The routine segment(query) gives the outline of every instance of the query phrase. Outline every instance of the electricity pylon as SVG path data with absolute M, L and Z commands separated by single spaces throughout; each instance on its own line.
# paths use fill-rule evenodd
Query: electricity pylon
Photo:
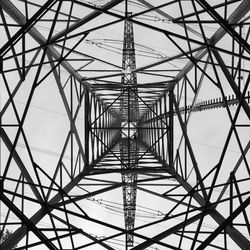
M 208 1 L 202 0 L 180 1 L 154 1 L 148 0 L 128 1 L 120 0 L 102 1 L 103 5 L 98 7 L 97 1 L 20 1 L 0 0 L 0 35 L 1 139 L 0 195 L 1 233 L 10 232 L 7 238 L 1 239 L 0 249 L 110 249 L 250 249 L 249 196 L 250 177 L 249 156 L 250 113 L 249 100 L 250 67 L 249 22 L 250 1 Z
M 137 84 L 136 74 L 131 71 L 136 70 L 136 64 L 134 43 L 133 22 L 129 19 L 125 21 L 124 28 L 123 56 L 122 65 L 124 72 L 121 83 L 126 89 L 121 98 L 121 115 L 123 123 L 124 131 L 121 136 L 123 137 L 120 142 L 120 146 L 122 165 L 123 169 L 128 170 L 124 173 L 122 173 L 123 189 L 123 198 L 124 210 L 125 228 L 126 230 L 133 231 L 135 222 L 136 204 L 136 190 L 137 174 L 133 172 L 137 165 L 139 157 L 138 143 L 136 139 L 136 128 L 139 118 Z M 126 244 L 129 248 L 133 246 L 133 234 L 128 233 L 126 236 Z M 127 16 L 131 16 L 130 12 Z M 121 92 L 124 91 L 122 87 Z

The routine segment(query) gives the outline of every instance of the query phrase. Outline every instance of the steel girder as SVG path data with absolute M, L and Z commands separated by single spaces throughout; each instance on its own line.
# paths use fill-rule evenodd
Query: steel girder
M 128 170 L 122 173 L 123 191 L 123 201 L 124 213 L 125 229 L 128 231 L 133 231 L 135 224 L 136 203 L 136 199 L 137 187 L 136 189 L 137 174 L 135 170 L 137 167 L 139 147 L 137 141 L 133 139 L 137 135 L 137 131 L 132 132 L 133 124 L 137 124 L 139 115 L 137 88 L 136 89 L 137 81 L 136 74 L 130 72 L 136 68 L 134 41 L 133 25 L 132 20 L 127 19 L 124 24 L 124 35 L 122 63 L 122 67 L 125 72 L 121 80 L 121 85 L 129 87 L 125 93 L 121 87 L 121 92 L 122 94 L 120 102 L 120 116 L 127 130 L 127 134 L 122 131 L 122 135 L 123 139 L 121 139 L 119 145 L 120 145 L 121 159 L 123 163 L 120 168 Z M 134 243 L 134 236 L 128 233 L 126 236 L 126 246 L 132 247 Z M 131 16 L 132 13 L 128 13 L 127 16 Z M 133 91 L 129 90 L 133 88 Z
M 217 3 L 202 1 L 159 1 L 158 6 L 152 1 L 139 1 L 140 5 L 127 1 L 106 1 L 103 6 L 98 6 L 90 1 L 44 1 L 41 6 L 31 1 L 13 1 L 1 0 L 1 23 L 7 38 L 1 49 L 1 87 L 8 97 L 1 110 L 2 167 L 1 172 L 1 203 L 4 219 L 1 223 L 2 230 L 12 228 L 12 234 L 0 246 L 9 250 L 17 244 L 19 249 L 46 247 L 50 249 L 75 249 L 90 248 L 112 249 L 133 247 L 124 241 L 124 236 L 129 235 L 134 238 L 134 249 L 156 248 L 181 249 L 226 249 L 235 248 L 248 249 L 250 229 L 248 216 L 249 202 L 249 190 L 245 187 L 249 182 L 249 142 L 246 135 L 249 131 L 249 84 L 250 76 L 248 68 L 249 54 L 249 30 L 246 16 L 250 7 L 249 1 L 224 1 Z M 96 39 L 95 31 L 103 29 L 107 32 L 109 26 L 114 28 L 128 18 L 129 11 L 133 11 L 133 22 L 136 27 L 137 41 L 149 30 L 153 35 L 148 40 L 156 41 L 163 33 L 165 41 L 170 48 L 179 50 L 176 54 L 168 50 L 169 56 L 162 56 L 148 46 L 143 46 L 135 42 L 135 53 L 139 60 L 137 67 L 130 72 L 137 77 L 136 90 L 122 84 L 120 78 L 126 74 L 120 65 L 122 53 L 116 39 Z M 134 140 L 138 146 L 136 150 L 131 146 L 124 155 L 120 150 L 121 134 L 124 129 L 120 112 L 122 96 L 130 91 L 138 106 L 138 123 L 133 127 L 125 128 L 139 133 Z M 197 115 L 206 113 L 216 122 L 227 119 L 226 123 L 215 126 L 216 130 L 224 131 L 224 141 L 218 138 L 218 142 L 221 146 L 221 153 L 215 153 L 211 161 L 202 159 L 207 157 L 196 144 L 194 134 L 210 130 L 209 125 L 202 124 Z M 133 215 L 137 223 L 135 227 L 126 227 L 119 218 L 124 216 L 121 199 L 125 185 L 119 176 L 130 177 L 132 168 L 137 193 L 137 212 Z M 57 112 L 53 111 L 54 116 L 50 121 L 31 112 L 42 95 L 48 98 L 39 109 L 45 111 L 46 104 L 63 106 L 64 122 L 56 117 Z M 33 146 L 35 125 L 38 134 L 44 135 L 38 141 L 44 144 L 44 140 L 51 143 L 56 152 Z M 237 146 L 237 160 L 229 153 L 234 141 Z M 49 132 L 39 119 L 46 121 L 55 134 L 46 137 Z M 117 53 L 119 60 L 112 56 L 106 57 L 102 49 Z M 120 167 L 128 165 L 126 156 L 133 157 L 132 167 Z M 22 97 L 25 108 L 20 108 L 17 97 Z M 41 152 L 57 159 L 47 159 L 41 156 Z M 223 107 L 221 117 L 217 115 L 217 107 Z M 177 60 L 188 62 L 179 68 Z M 91 52 L 90 45 L 101 48 Z M 207 29 L 206 24 L 211 24 L 211 31 Z M 224 46 L 225 40 L 231 44 Z M 206 140 L 214 138 L 211 134 Z

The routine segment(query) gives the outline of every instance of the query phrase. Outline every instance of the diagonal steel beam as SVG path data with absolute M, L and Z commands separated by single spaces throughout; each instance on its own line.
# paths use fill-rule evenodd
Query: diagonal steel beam
M 229 17 L 227 21 L 228 24 L 231 25 L 238 23 L 249 11 L 250 9 L 250 1 L 248 0 L 243 0 L 242 2 Z M 169 89 L 173 88 L 176 84 L 178 82 L 195 66 L 193 62 L 190 61 L 181 69 L 174 79 L 170 82 L 169 83 L 169 87 L 166 91 L 168 92 Z M 208 44 L 216 45 L 227 33 L 227 32 L 224 28 L 220 27 L 208 40 Z M 202 47 L 197 48 L 198 52 L 194 55 L 194 60 L 197 61 L 202 59 L 209 52 L 205 49 L 202 49 Z M 157 62 L 153 63 L 141 68 L 141 70 L 155 66 L 169 61 L 169 59 L 167 58 Z
M 208 213 L 220 226 L 226 220 L 222 214 L 220 213 L 209 203 L 196 191 L 194 191 L 193 187 L 177 173 L 175 169 L 167 164 L 167 163 L 158 156 L 151 150 L 151 151 L 157 160 L 165 167 L 167 172 L 172 175 L 181 186 L 188 192 L 192 192 L 193 198 L 198 202 L 201 207 L 205 209 L 207 205 L 208 207 L 209 205 Z M 250 249 L 250 241 L 242 234 L 237 229 L 232 226 L 228 227 L 225 227 L 226 231 L 231 238 L 240 248 L 244 250 L 246 249 Z M 154 244 L 155 243 L 149 241 L 150 245 Z M 147 147 L 148 147 L 145 143 L 143 144 Z
M 95 196 L 99 194 L 113 190 L 123 186 L 123 184 L 121 183 L 116 183 L 118 184 L 114 184 L 106 188 L 101 189 L 88 193 L 84 195 L 80 195 L 70 199 L 70 200 L 63 201 L 57 204 L 56 205 L 56 206 L 60 206 L 70 204 L 73 202 L 79 201 L 85 199 L 87 199 L 89 197 Z
M 13 45 L 20 37 L 24 35 L 25 32 L 32 30 L 34 30 L 34 28 L 32 27 L 39 17 L 44 14 L 47 10 L 49 8 L 54 5 L 57 0 L 52 0 L 54 1 L 49 0 L 43 4 L 43 5 L 31 18 L 27 20 L 25 16 L 18 10 L 18 12 L 15 6 L 15 5 L 8 0 L 1 0 L 0 3 L 0 7 L 4 9 L 12 18 L 16 20 L 18 19 L 18 23 L 23 26 L 7 41 L 7 43 L 3 46 L 1 47 L 0 51 L 0 55 L 2 55 L 13 46 Z
M 182 119 L 181 115 L 179 111 L 178 105 L 174 95 L 172 91 L 171 90 L 171 94 L 170 98 L 172 98 L 175 108 L 176 113 L 179 121 L 179 123 L 181 127 L 183 135 L 185 139 L 185 142 L 189 151 L 190 156 L 193 164 L 193 166 L 195 170 L 197 178 L 200 183 L 202 191 L 204 198 L 208 197 L 207 196 L 206 190 L 203 182 L 195 156 L 190 142 L 189 138 L 187 134 L 186 126 Z
M 203 215 L 203 213 L 199 213 L 199 214 L 193 216 L 188 219 L 187 220 L 180 223 L 155 236 L 150 239 L 147 240 L 133 248 L 130 250 L 138 250 L 145 249 L 153 244 L 157 244 L 158 242 L 162 240 L 168 236 L 173 234 L 177 232 L 181 229 L 191 224 L 200 219 Z M 139 235 L 138 236 L 139 238 Z
M 250 205 L 250 197 L 248 197 L 241 205 L 216 228 L 208 237 L 207 239 L 203 241 L 203 242 L 197 249 L 197 250 L 201 250 L 206 248 L 209 243 L 211 243 L 225 228 L 227 229 L 233 227 L 230 225 L 235 218 L 242 212 L 246 209 L 246 207 Z M 249 249 L 249 244 L 244 244 L 244 242 L 240 243 L 242 244 L 240 245 L 236 242 L 243 250 Z
M 106 4 L 99 9 L 101 10 L 96 10 L 91 13 L 77 22 L 71 25 L 71 26 L 64 30 L 58 33 L 52 37 L 51 41 L 54 42 L 59 39 L 73 31 L 83 25 L 94 19 L 103 13 L 103 12 L 108 10 L 112 8 L 122 2 L 124 0 L 113 0 L 111 1 L 110 1 Z
M 237 23 L 249 12 L 250 8 L 250 1 L 248 0 L 244 0 L 235 10 L 230 16 L 227 21 L 228 25 Z M 216 31 L 212 37 L 208 40 L 208 44 L 212 44 L 214 45 L 220 41 L 227 33 L 227 31 L 223 28 L 221 27 Z M 177 75 L 175 78 L 176 82 L 180 81 L 194 66 L 195 65 L 191 62 L 188 62 L 183 68 Z M 208 52 L 207 50 L 202 50 L 204 51 L 199 51 L 194 57 L 195 60 L 199 60 L 205 56 Z
M 93 167 L 104 158 L 108 151 L 105 151 L 99 158 L 90 164 L 89 168 L 85 168 L 82 172 L 73 179 L 59 191 L 55 194 L 53 198 L 51 198 L 47 205 L 49 206 L 52 211 L 54 207 L 56 207 L 58 202 L 62 199 L 62 195 L 64 194 L 68 194 L 82 179 L 87 173 L 87 169 L 89 169 Z M 0 249 L 11 250 L 26 234 L 26 225 L 24 225 L 20 227 L 13 233 L 12 232 L 12 237 L 2 243 L 1 247 L 3 247 Z M 34 225 L 36 225 L 43 217 L 47 215 L 47 211 L 48 212 L 46 208 L 43 207 L 37 211 L 32 217 L 27 220 Z
M 250 54 L 250 45 L 246 40 L 242 38 L 240 34 L 238 34 L 230 24 L 228 21 L 221 17 L 218 13 L 208 2 L 209 1 L 201 0 L 196 0 L 200 5 L 201 6 L 216 20 L 226 32 L 227 33 L 231 35 L 245 50 Z M 241 11 L 245 12 L 249 10 L 250 8 L 250 1 L 243 1 L 241 4 Z M 243 17 L 244 15 L 242 16 L 242 13 L 238 13 L 237 17 Z M 238 22 L 240 19 L 237 20 L 237 21 Z
M 43 201 L 43 199 L 41 196 L 41 195 L 33 181 L 33 180 L 25 166 L 23 162 L 18 153 L 17 153 L 15 149 L 13 152 L 13 156 L 12 156 L 20 170 L 24 176 L 24 177 L 29 184 L 29 185 L 35 196 L 39 201 Z M 13 150 L 13 145 L 11 141 L 3 128 L 1 128 L 0 132 L 0 136 L 9 151 Z
M 76 127 L 74 119 L 72 116 L 69 104 L 68 103 L 63 87 L 61 83 L 60 78 L 56 70 L 53 70 L 54 77 L 61 96 L 63 102 L 68 116 L 68 118 L 70 121 L 72 132 L 74 133 L 77 143 L 79 150 L 84 161 L 87 166 L 87 162 L 85 152 L 84 152 L 80 137 Z M 51 68 L 54 68 L 55 66 L 52 60 L 52 56 L 49 51 L 48 54 L 48 58 L 50 59 L 51 63 Z
M 224 61 L 220 55 L 218 51 L 212 50 L 212 51 L 222 70 L 224 74 L 227 79 L 227 80 L 235 94 L 238 100 L 240 100 L 241 98 L 242 93 L 240 91 L 236 83 L 235 82 L 233 77 L 226 66 Z M 247 99 L 242 99 L 242 105 L 243 108 L 245 112 L 249 119 L 250 119 L 250 108 L 246 100 Z
M 16 22 L 21 25 L 24 25 L 26 22 L 26 18 L 17 8 L 17 7 L 12 4 L 9 0 L 1 0 L 0 2 L 1 6 L 6 13 Z M 89 84 L 86 82 L 82 82 L 82 77 L 66 60 L 65 60 L 60 63 L 66 71 L 74 77 L 77 81 L 81 82 L 84 86 L 88 88 Z M 33 38 L 35 40 L 42 46 L 43 46 L 47 43 L 47 39 L 34 27 L 31 27 L 28 32 Z M 55 60 L 60 60 L 61 56 L 61 55 L 52 45 L 48 45 L 50 46 L 47 46 L 47 50 L 52 56 Z
M 173 19 L 174 18 L 170 15 L 166 13 L 160 9 L 155 9 L 155 6 L 151 4 L 147 1 L 143 0 L 139 0 L 137 1 L 143 4 L 149 8 L 154 10 L 153 11 L 168 19 L 171 22 Z M 192 33 L 200 37 L 202 37 L 202 35 L 198 32 L 190 27 L 187 26 L 186 29 L 190 31 Z M 177 23 L 181 26 L 183 26 L 185 25 L 181 23 Z
M 7 197 L 3 194 L 1 194 L 0 199 L 23 223 L 25 228 L 25 232 L 27 230 L 31 230 L 49 249 L 53 250 L 57 250 L 57 247 L 50 241 L 48 239 L 35 225 L 35 224 L 26 217 Z M 15 237 L 12 233 L 9 237 L 10 240 L 6 240 L 0 245 L 1 249 L 12 249 L 16 244 L 13 245 L 12 240 L 15 241 L 14 237 Z
M 243 161 L 244 160 L 244 155 L 247 155 L 248 152 L 250 148 L 250 139 L 246 146 L 243 153 L 245 154 L 243 155 L 241 153 L 241 155 L 238 160 L 232 172 L 235 173 L 236 173 Z M 219 202 L 222 198 L 226 191 L 226 190 L 228 187 L 230 183 L 230 178 L 229 178 L 221 191 L 220 194 L 217 199 L 217 202 Z
M 83 78 L 72 66 L 69 62 L 65 60 L 61 60 L 61 54 L 56 50 L 54 46 L 50 45 L 49 45 L 45 48 L 47 48 L 47 53 L 48 53 L 57 61 L 59 61 L 61 66 L 71 75 L 86 89 L 90 89 L 90 84 L 86 81 Z M 18 10 L 16 6 L 13 5 L 10 1 L 11 0 L 0 0 L 0 2 L 1 6 L 6 13 L 16 22 L 21 25 L 24 25 L 26 22 L 26 17 Z M 31 27 L 28 32 L 33 38 L 35 40 L 42 46 L 43 46 L 47 43 L 47 39 L 34 27 Z M 91 94 L 95 96 L 99 100 L 101 99 L 95 95 L 95 93 L 91 91 Z
M 115 249 L 106 244 L 102 241 L 99 240 L 93 236 L 83 231 L 83 230 L 76 227 L 70 223 L 65 221 L 61 218 L 55 215 L 53 215 L 53 219 L 54 218 L 67 226 L 73 230 L 83 235 L 88 238 L 92 241 L 94 242 L 92 243 L 92 242 L 85 245 L 85 246 L 82 246 L 82 248 L 86 247 L 87 246 L 86 245 L 91 244 L 91 245 L 98 244 L 107 249 L 111 250 L 115 250 Z M 71 232 L 72 234 L 72 231 Z

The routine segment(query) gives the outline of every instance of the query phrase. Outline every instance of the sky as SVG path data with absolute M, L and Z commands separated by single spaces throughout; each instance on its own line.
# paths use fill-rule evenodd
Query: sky
M 43 50 L 39 52 L 34 64 L 20 85 L 11 105 L 2 114 L 2 126 L 12 144 L 16 144 L 16 150 L 34 183 L 44 187 L 38 189 L 40 194 L 47 193 L 53 176 L 56 184 L 52 186 L 55 190 L 51 191 L 49 199 L 58 194 L 58 187 L 64 187 L 78 176 L 85 169 L 84 158 L 79 152 L 85 151 L 85 125 L 86 120 L 85 97 L 80 101 L 81 88 L 78 77 L 92 86 L 99 84 L 121 84 L 123 34 L 124 22 L 118 18 L 124 16 L 125 0 L 111 9 L 108 14 L 103 14 L 82 25 L 49 47 L 41 68 L 40 76 L 36 77 L 43 54 Z M 206 12 L 186 18 L 189 29 L 186 33 L 182 23 L 176 23 L 183 10 L 184 15 L 203 9 L 196 1 L 194 6 L 191 1 L 182 1 L 180 6 L 177 0 L 169 5 L 133 18 L 136 64 L 136 72 L 140 105 L 145 105 L 152 110 L 153 97 L 163 103 L 161 95 L 168 84 L 177 77 L 183 68 L 189 63 L 190 55 L 197 56 L 196 52 L 189 53 L 190 49 L 198 51 L 205 50 L 202 31 L 209 40 L 219 28 L 219 24 L 206 22 L 214 20 Z M 233 105 L 228 111 L 224 108 L 211 109 L 200 112 L 191 112 L 187 125 L 188 137 L 202 178 L 220 162 L 222 166 L 216 182 L 217 186 L 212 194 L 212 202 L 217 200 L 224 184 L 235 169 L 244 149 L 249 142 L 249 120 L 242 107 L 236 121 L 237 126 L 230 138 L 225 156 L 221 162 L 223 151 L 231 126 L 230 120 L 235 116 L 238 105 Z M 54 209 L 50 216 L 46 215 L 36 224 L 40 228 L 51 228 L 54 222 L 58 228 L 68 230 L 61 220 L 66 221 L 94 237 L 100 238 L 118 234 L 106 243 L 115 249 L 124 249 L 124 235 L 120 235 L 118 228 L 124 228 L 122 187 L 118 187 L 108 192 L 82 199 L 73 204 L 67 204 L 67 215 L 59 209 Z M 168 172 L 158 174 L 154 173 L 150 175 L 143 173 L 138 174 L 138 180 L 142 181 L 137 188 L 137 204 L 135 226 L 137 227 L 162 219 L 177 203 L 157 195 L 169 192 L 168 197 L 178 199 L 188 192 L 179 186 L 175 178 L 159 179 L 169 177 Z M 222 97 L 221 89 L 226 96 L 232 96 L 234 93 L 220 67 L 208 64 L 204 78 L 195 92 L 191 89 L 195 86 L 195 80 L 203 77 L 201 70 L 205 65 L 207 57 L 217 63 L 216 58 L 210 49 L 197 63 L 198 68 L 193 67 L 186 75 L 188 83 L 184 92 L 185 82 L 182 78 L 173 90 L 180 108 L 185 104 L 189 105 Z M 14 49 L 3 55 L 4 60 L 3 64 L 4 74 L 0 77 L 1 97 L 1 110 L 3 110 L 9 98 L 9 92 L 13 93 L 20 79 L 16 59 L 21 66 L 24 59 L 26 66 L 30 64 L 37 51 L 38 42 L 28 33 L 25 37 L 25 57 L 12 55 L 22 52 L 22 39 L 15 44 Z M 232 40 L 230 35 L 226 34 L 215 45 L 230 73 L 234 76 L 237 84 L 241 83 L 241 91 L 247 82 L 249 63 L 249 55 L 247 51 L 242 52 L 237 42 Z M 121 173 L 102 174 L 92 173 L 80 180 L 69 192 L 64 200 L 92 192 L 121 182 Z M 5 142 L 1 140 L 1 176 L 9 178 L 4 181 L 5 194 L 10 199 L 14 198 L 13 193 L 22 194 L 21 185 L 15 190 L 21 171 L 7 148 Z M 185 219 L 186 205 L 179 205 L 170 215 L 181 214 L 173 218 L 135 231 L 141 237 L 135 237 L 135 245 L 143 242 L 143 236 L 152 237 Z M 92 103 L 90 114 L 92 122 L 96 119 L 94 109 L 100 116 L 96 125 L 102 125 L 104 102 L 109 106 L 121 92 L 108 89 L 93 89 L 91 95 L 103 100 L 102 104 Z M 40 207 L 31 188 L 26 183 L 23 190 L 26 196 L 24 204 L 20 198 L 16 197 L 13 202 L 29 218 L 38 212 Z M 70 25 L 87 16 L 93 11 L 90 6 L 99 6 L 111 1 L 79 1 L 73 5 Z M 179 150 L 181 162 L 185 162 L 185 142 L 178 117 L 174 115 L 174 151 L 175 167 L 177 167 L 177 150 Z M 33 26 L 39 33 L 38 40 L 48 37 L 55 11 L 59 6 L 57 0 L 51 10 Z M 246 152 L 244 161 L 240 161 L 235 179 L 246 179 L 239 183 L 240 193 L 248 192 L 249 178 L 248 168 L 250 152 Z M 53 31 L 52 37 L 67 29 L 67 15 L 71 10 L 71 3 L 64 1 L 61 7 L 59 16 Z M 160 0 L 155 1 L 128 1 L 128 10 L 135 14 L 147 10 L 149 5 L 158 6 L 167 2 Z M 51 73 L 51 65 L 48 61 L 51 52 L 57 66 L 58 58 L 54 50 L 66 57 L 67 49 L 62 50 L 62 46 L 75 49 L 67 56 L 67 63 L 57 68 L 55 74 Z M 108 167 L 121 168 L 119 161 L 112 161 L 120 153 L 117 146 L 96 168 Z M 13 214 L 7 215 L 7 207 L 1 202 L 1 223 L 6 219 L 17 224 L 7 226 L 13 233 L 20 225 L 20 220 Z M 197 176 L 189 153 L 187 153 L 187 182 L 192 186 L 196 185 Z M 0 26 L 1 37 L 0 49 L 21 27 L 9 26 L 7 32 Z M 145 148 L 141 146 L 140 151 L 146 154 L 137 167 L 155 167 L 159 166 L 150 153 L 145 153 Z M 215 10 L 221 15 L 229 17 L 242 1 L 237 1 L 226 8 L 222 7 Z M 97 157 L 98 152 L 97 144 L 101 142 L 94 135 L 89 143 L 90 159 Z M 202 230 L 213 230 L 219 225 L 207 215 L 202 224 Z M 75 247 L 92 242 L 88 237 L 77 234 L 73 236 Z M 225 217 L 230 215 L 230 202 L 225 202 L 216 208 Z M 59 242 L 55 241 L 55 245 L 64 249 L 72 249 L 70 236 Z M 170 235 L 161 241 L 165 244 L 176 246 L 180 236 Z M 28 5 L 28 18 L 35 14 L 38 9 L 36 1 L 31 1 Z M 25 17 L 25 5 L 23 1 L 15 0 L 13 4 Z M 1 18 L 1 23 L 17 24 L 6 12 Z M 193 237 L 198 224 L 197 221 L 187 227 L 189 237 Z M 39 83 L 34 90 L 27 113 L 24 113 L 34 82 Z M 205 187 L 210 187 L 214 176 L 212 172 L 204 182 Z M 235 226 L 249 240 L 249 235 L 245 226 Z M 222 247 L 224 243 L 222 236 L 218 236 L 212 243 Z M 182 249 L 189 249 L 192 241 L 185 239 L 181 245 Z M 241 36 L 247 40 L 248 25 L 243 25 Z M 166 245 L 154 244 L 147 249 L 166 249 Z M 228 249 L 238 249 L 234 242 L 228 238 Z M 37 241 L 36 236 L 31 232 L 28 239 L 31 243 Z M 75 116 L 73 125 L 69 118 L 68 108 L 71 108 L 72 116 Z M 107 227 L 92 221 L 95 219 L 113 226 Z M 55 232 L 43 231 L 47 237 L 55 237 Z M 105 249 L 100 245 L 92 245 L 86 249 Z M 201 30 L 197 21 L 199 17 L 204 22 Z M 112 107 L 116 113 L 119 105 L 117 100 Z M 242 213 L 237 219 L 239 223 L 245 222 Z M 159 141 L 167 146 L 167 135 Z M 212 6 L 225 1 L 208 1 Z M 68 134 L 72 128 L 74 134 L 67 142 Z M 241 72 L 236 71 L 237 63 L 241 63 Z M 71 65 L 74 70 L 74 78 L 69 73 Z M 199 241 L 205 240 L 206 235 L 199 235 Z M 25 245 L 26 236 L 17 246 Z M 222 197 L 229 198 L 229 188 Z M 239 201 L 234 200 L 234 208 L 239 207 Z M 192 198 L 191 205 L 198 206 L 197 202 Z M 45 249 L 39 245 L 31 249 Z M 41 169 L 34 169 L 35 162 Z M 230 54 L 234 42 L 234 54 Z M 23 118 L 22 131 L 19 125 Z M 150 176 L 158 179 L 149 181 Z M 59 77 L 61 81 L 56 81 L 55 75 Z M 158 152 L 162 158 L 162 148 Z M 249 196 L 242 194 L 243 200 Z M 188 196 L 183 200 L 188 204 Z M 47 1 L 40 1 L 41 6 Z M 221 90 L 216 85 L 219 81 Z M 152 116 L 160 113 L 159 109 Z M 180 56 L 184 50 L 188 52 Z M 150 86 L 142 87 L 143 83 Z M 238 26 L 235 31 L 240 32 Z M 194 212 L 188 216 L 198 214 Z M 212 246 L 208 249 L 217 249 Z M 98 132 L 100 137 L 102 130 Z M 59 235 L 64 232 L 58 231 Z M 9 161 L 9 168 L 6 172 Z

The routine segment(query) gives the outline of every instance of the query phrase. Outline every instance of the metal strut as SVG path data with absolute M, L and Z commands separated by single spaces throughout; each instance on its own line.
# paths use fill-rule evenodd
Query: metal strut
M 127 170 L 130 169 L 131 171 L 122 172 L 123 192 L 124 218 L 125 222 L 125 229 L 127 230 L 126 239 L 126 247 L 133 247 L 133 235 L 128 232 L 134 230 L 136 203 L 136 186 L 137 174 L 132 171 L 136 168 L 138 159 L 138 145 L 134 128 L 136 125 L 138 118 L 138 106 L 137 87 L 135 87 L 137 84 L 136 74 L 131 72 L 136 68 L 134 44 L 133 25 L 132 21 L 129 19 L 125 21 L 124 30 L 123 55 L 122 65 L 124 72 L 121 81 L 122 85 L 130 86 L 128 87 L 121 97 L 120 106 L 120 115 L 122 118 L 124 130 L 121 134 L 122 138 L 120 142 L 120 150 L 122 162 L 122 168 Z M 130 17 L 131 13 L 128 14 Z
M 179 107 L 179 112 L 182 114 L 186 112 L 198 112 L 203 111 L 220 108 L 225 108 L 226 106 L 231 107 L 239 104 L 239 99 L 234 95 L 228 95 L 227 97 L 226 95 L 224 100 L 220 97 L 212 99 L 199 102 L 194 105 L 195 106 L 190 105 Z M 163 117 L 171 117 L 170 112 L 166 112 L 154 117 L 154 118 L 144 121 L 143 124 L 147 124 L 154 121 L 163 119 Z M 250 103 L 250 92 L 249 90 L 244 99 L 247 103 Z M 173 110 L 173 115 L 176 115 L 176 110 Z

